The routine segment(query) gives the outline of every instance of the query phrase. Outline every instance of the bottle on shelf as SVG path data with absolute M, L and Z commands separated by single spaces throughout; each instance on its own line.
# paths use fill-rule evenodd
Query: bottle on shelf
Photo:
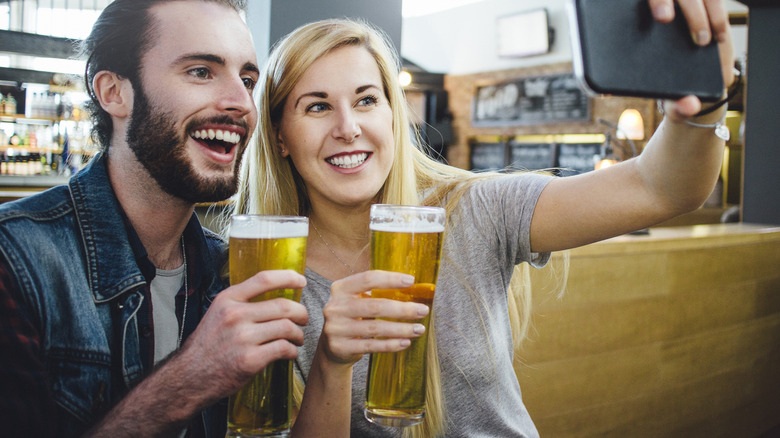
M 17 104 L 16 100 L 10 92 L 8 94 L 3 105 L 3 113 L 8 114 L 15 115 L 17 112 Z
M 43 93 L 33 92 L 29 98 L 29 109 L 28 116 L 32 118 L 43 117 L 42 106 Z

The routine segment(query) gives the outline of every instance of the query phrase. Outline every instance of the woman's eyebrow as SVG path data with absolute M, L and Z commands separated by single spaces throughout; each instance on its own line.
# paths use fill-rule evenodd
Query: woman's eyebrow
M 312 97 L 324 99 L 328 97 L 328 93 L 319 91 L 313 91 L 315 92 L 311 92 L 305 93 L 298 97 L 297 101 L 296 99 L 295 107 L 297 107 L 302 98 L 308 97 Z

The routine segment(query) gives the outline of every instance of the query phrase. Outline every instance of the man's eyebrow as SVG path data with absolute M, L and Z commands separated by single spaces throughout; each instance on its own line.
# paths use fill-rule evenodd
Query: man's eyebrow
M 179 57 L 174 61 L 174 64 L 177 64 L 194 61 L 201 61 L 223 65 L 226 63 L 225 59 L 217 55 L 205 53 L 192 53 L 190 54 L 186 54 Z
M 226 64 L 225 58 L 217 55 L 206 53 L 192 53 L 190 54 L 186 54 L 181 56 L 174 61 L 174 64 L 178 64 L 195 61 L 199 61 L 222 65 Z M 252 62 L 247 62 L 242 66 L 242 70 L 260 74 L 260 70 L 256 64 Z
M 260 71 L 257 65 L 251 62 L 248 62 L 243 66 L 242 70 L 251 72 L 259 74 L 261 72 Z

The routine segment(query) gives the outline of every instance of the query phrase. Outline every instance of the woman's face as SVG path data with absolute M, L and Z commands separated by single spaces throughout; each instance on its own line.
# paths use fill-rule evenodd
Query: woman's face
M 344 206 L 357 206 L 373 200 L 385 182 L 393 163 L 394 151 L 392 110 L 384 92 L 380 71 L 374 59 L 365 48 L 358 46 L 346 46 L 334 50 L 314 62 L 301 78 L 286 100 L 277 134 L 282 155 L 290 157 L 304 181 L 313 207 L 322 201 Z

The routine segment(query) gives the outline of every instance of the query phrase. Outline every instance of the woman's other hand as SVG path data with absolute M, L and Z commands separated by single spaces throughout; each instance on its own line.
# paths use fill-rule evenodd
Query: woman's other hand
M 366 293 L 373 289 L 398 289 L 413 286 L 414 276 L 399 273 L 375 270 L 359 273 L 334 282 L 331 288 L 331 296 L 323 311 L 325 321 L 320 341 L 320 347 L 331 362 L 353 365 L 366 353 L 391 352 L 400 351 L 409 346 L 412 338 L 420 337 L 425 331 L 425 326 L 413 320 L 420 320 L 428 314 L 430 310 L 425 304 L 373 298 Z M 385 319 L 406 320 L 410 322 L 390 321 Z

